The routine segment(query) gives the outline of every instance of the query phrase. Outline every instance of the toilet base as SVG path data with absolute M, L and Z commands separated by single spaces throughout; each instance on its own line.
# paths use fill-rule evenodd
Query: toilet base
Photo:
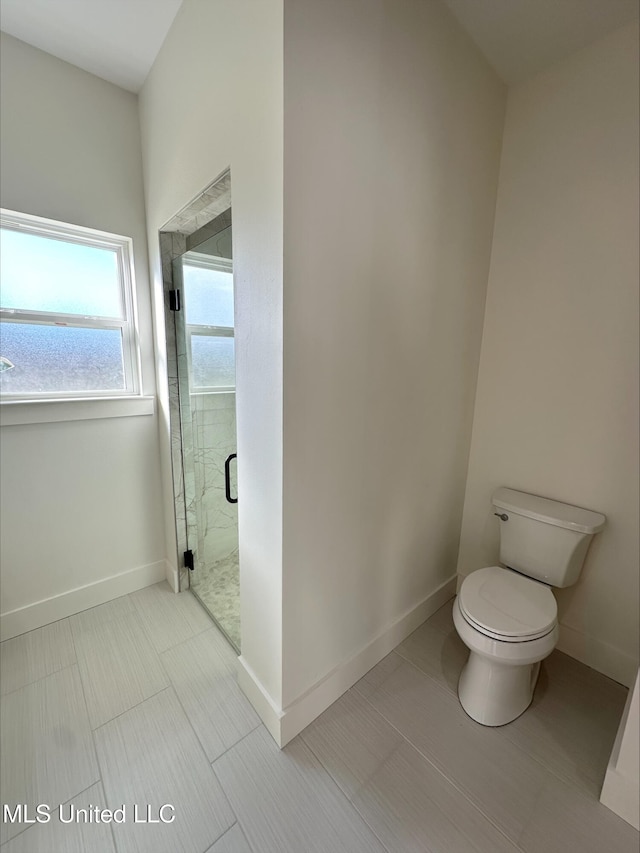
M 463 709 L 471 718 L 485 726 L 502 726 L 519 717 L 531 704 L 540 668 L 540 661 L 530 664 L 509 665 L 490 660 L 472 651 L 460 677 L 458 687 L 458 696 Z

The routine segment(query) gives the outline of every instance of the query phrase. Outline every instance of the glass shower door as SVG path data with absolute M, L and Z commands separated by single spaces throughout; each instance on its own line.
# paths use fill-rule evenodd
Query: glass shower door
M 175 314 L 182 441 L 183 476 L 185 497 L 188 547 L 193 553 L 193 570 L 190 574 L 191 589 L 238 651 L 240 647 L 239 571 L 237 513 L 234 319 L 230 227 L 174 260 L 174 285 L 180 293 L 180 311 Z

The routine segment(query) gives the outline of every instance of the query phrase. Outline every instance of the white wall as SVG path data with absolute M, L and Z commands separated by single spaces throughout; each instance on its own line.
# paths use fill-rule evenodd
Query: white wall
M 286 712 L 328 675 L 348 671 L 337 690 L 350 686 L 349 660 L 365 661 L 381 636 L 400 641 L 393 627 L 409 613 L 418 620 L 401 623 L 405 633 L 429 615 L 421 606 L 455 574 L 494 214 L 505 95 L 503 86 L 443 4 L 417 0 L 289 0 L 285 1 L 284 446 L 283 702 Z
M 238 454 L 243 683 L 281 742 L 291 736 L 278 729 L 280 718 L 302 694 L 422 605 L 454 576 L 491 237 L 504 102 L 503 87 L 454 20 L 438 3 L 286 2 L 284 39 L 286 115 L 283 120 L 283 39 L 281 2 L 186 0 L 140 95 L 145 179 L 158 334 L 164 336 L 156 236 L 163 224 L 229 165 L 232 177 L 238 395 Z M 285 164 L 285 277 L 283 298 L 283 155 Z M 170 496 L 167 430 L 163 437 L 166 492 Z M 284 310 L 284 452 L 282 428 Z M 282 568 L 283 522 L 286 554 Z M 161 409 L 168 408 L 163 387 Z
M 497 561 L 498 531 L 489 501 L 495 486 L 504 485 L 600 511 L 607 515 L 607 528 L 594 539 L 579 584 L 558 593 L 561 628 L 560 649 L 628 685 L 636 674 L 638 647 L 638 63 L 637 24 L 631 24 L 509 92 L 496 219 L 458 569 L 461 575 Z
M 165 576 L 162 529 L 156 417 L 141 416 L 2 427 L 2 614 L 57 596 L 62 598 L 6 619 L 6 625 L 21 625 L 23 630 L 66 614 Z M 1 200 L 2 207 L 133 237 L 145 394 L 155 394 L 152 332 L 137 104 L 136 96 L 2 33 Z M 88 584 L 98 584 L 79 596 L 71 591 Z
M 245 664 L 265 691 L 268 706 L 278 708 L 281 701 L 282 374 L 282 0 L 185 0 L 140 94 L 140 104 L 148 225 L 159 354 L 161 429 L 167 551 L 172 559 L 175 551 L 168 423 L 168 396 L 163 348 L 164 326 L 158 229 L 230 165 L 232 182 L 234 282 L 236 305 L 236 345 L 239 523 L 241 574 L 242 650 Z

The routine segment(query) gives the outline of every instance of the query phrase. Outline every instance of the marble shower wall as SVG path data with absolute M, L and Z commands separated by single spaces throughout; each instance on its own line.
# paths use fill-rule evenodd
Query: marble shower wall
M 191 395 L 191 419 L 193 434 L 193 459 L 195 474 L 195 510 L 197 514 L 198 542 L 197 560 L 200 566 L 210 567 L 215 563 L 229 556 L 238 549 L 238 522 L 237 505 L 228 503 L 225 494 L 225 461 L 229 455 L 236 452 L 236 428 L 235 393 L 205 393 Z M 236 463 L 235 459 L 231 463 L 231 494 L 237 498 Z
M 231 234 L 228 230 L 232 224 L 232 210 L 228 209 L 211 221 L 207 223 L 196 231 L 186 236 L 186 243 L 187 251 L 194 250 L 218 257 L 232 258 L 232 249 Z
M 174 281 L 173 260 L 183 254 L 191 247 L 230 224 L 231 188 L 230 172 L 225 172 L 170 220 L 159 233 L 162 271 L 166 338 L 172 461 L 177 544 L 177 558 L 179 570 L 179 590 L 184 590 L 190 587 L 190 572 L 183 566 L 183 555 L 188 546 L 188 527 L 193 531 L 199 522 L 197 497 L 200 487 L 195 475 L 194 454 L 196 449 L 191 398 L 181 399 L 180 388 L 188 388 L 188 380 L 183 374 L 186 365 L 184 331 L 176 321 L 176 317 L 169 307 L 169 292 L 182 283 Z M 233 430 L 235 443 L 235 395 L 222 395 L 233 398 Z M 210 527 L 207 539 L 212 540 Z M 214 516 L 207 514 L 207 521 Z
M 178 232 L 184 235 L 189 235 L 206 225 L 231 207 L 231 175 L 228 171 L 216 180 L 165 224 L 163 231 L 168 232 Z
M 185 487 L 180 410 L 180 392 L 177 338 L 175 316 L 169 306 L 169 292 L 174 288 L 172 260 L 186 251 L 186 236 L 175 232 L 159 232 L 161 252 L 167 355 L 167 374 L 168 378 L 172 468 L 173 472 L 174 500 L 176 515 L 176 531 L 180 590 L 189 589 L 189 571 L 183 567 L 182 555 L 187 548 L 187 508 L 188 498 Z

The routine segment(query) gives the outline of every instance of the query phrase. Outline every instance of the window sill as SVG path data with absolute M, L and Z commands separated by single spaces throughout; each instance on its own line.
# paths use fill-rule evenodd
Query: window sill
M 232 395 L 236 393 L 236 388 L 234 387 L 232 388 L 217 389 L 203 390 L 193 390 L 189 392 L 190 396 L 197 397 L 215 395 Z
M 155 410 L 155 398 L 151 396 L 138 396 L 134 397 L 115 397 L 37 400 L 27 401 L 3 401 L 0 405 L 0 426 L 9 426 L 29 424 L 121 417 L 153 415 Z

